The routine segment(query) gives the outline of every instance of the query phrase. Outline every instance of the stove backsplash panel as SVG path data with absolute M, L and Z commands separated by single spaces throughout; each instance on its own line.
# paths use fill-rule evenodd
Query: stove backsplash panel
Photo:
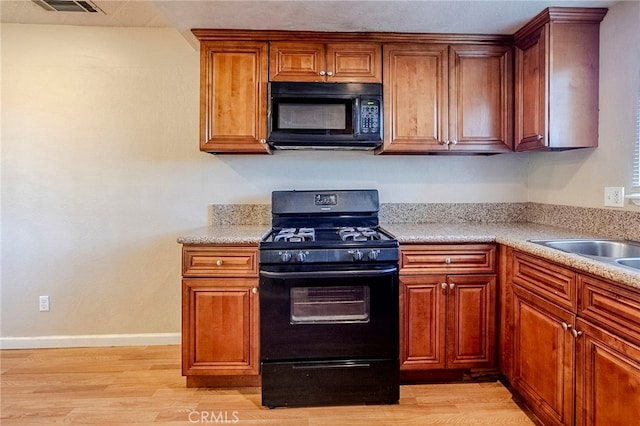
M 380 224 L 421 223 L 463 223 L 467 222 L 480 223 L 516 223 L 521 222 L 536 223 L 593 233 L 612 238 L 620 238 L 640 241 L 640 212 L 621 210 L 556 205 L 526 202 L 522 203 L 381 203 L 379 216 Z M 209 225 L 221 226 L 244 225 L 271 225 L 271 206 L 267 204 L 214 204 L 209 207 Z

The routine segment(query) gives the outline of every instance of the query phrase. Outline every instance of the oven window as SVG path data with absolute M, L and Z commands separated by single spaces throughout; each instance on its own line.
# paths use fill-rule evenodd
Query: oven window
M 318 324 L 341 323 L 368 323 L 370 318 L 369 286 L 328 286 L 326 287 L 295 287 L 291 289 L 291 324 Z

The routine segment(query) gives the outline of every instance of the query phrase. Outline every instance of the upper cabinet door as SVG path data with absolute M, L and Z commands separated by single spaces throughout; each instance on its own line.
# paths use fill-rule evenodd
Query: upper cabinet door
M 348 82 L 371 83 L 382 83 L 382 63 L 381 44 L 377 43 L 334 43 L 327 45 L 326 54 L 326 69 L 327 73 L 326 78 L 326 82 Z
M 514 35 L 516 50 L 516 151 L 537 150 L 560 150 L 576 148 L 594 147 L 598 146 L 599 92 L 599 25 L 608 10 L 598 8 L 547 8 Z
M 381 43 L 333 43 L 329 44 L 302 42 L 270 42 L 270 81 L 302 82 L 340 82 L 381 83 L 382 77 Z
M 516 125 L 517 133 L 516 146 L 517 150 L 532 150 L 545 148 L 547 141 L 546 119 L 547 109 L 547 75 L 545 71 L 547 66 L 547 55 L 548 25 L 542 27 L 520 43 L 516 50 L 517 89 L 516 98 Z
M 450 151 L 482 152 L 510 152 L 513 146 L 513 91 L 512 87 L 513 81 L 512 48 L 508 46 L 452 45 L 450 49 L 449 93 L 450 97 L 449 120 Z
M 216 42 L 202 42 L 201 50 L 200 147 L 202 151 L 214 153 L 267 153 L 269 148 L 266 144 L 267 82 L 268 51 L 266 42 Z
M 448 139 L 448 46 L 441 44 L 386 44 L 384 48 L 384 94 L 385 104 L 384 113 L 385 133 L 383 151 L 387 153 L 422 153 L 432 151 L 447 151 L 448 147 L 445 143 Z
M 270 81 L 276 81 L 299 82 L 324 82 L 326 73 L 325 66 L 325 44 L 317 43 L 291 42 L 271 42 L 270 45 L 271 50 L 270 55 Z

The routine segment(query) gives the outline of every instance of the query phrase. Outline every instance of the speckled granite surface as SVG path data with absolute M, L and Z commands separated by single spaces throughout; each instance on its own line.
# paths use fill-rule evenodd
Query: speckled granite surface
M 177 241 L 181 244 L 227 244 L 250 245 L 258 245 L 263 235 L 270 229 L 270 225 L 214 225 L 212 226 L 197 228 L 187 232 L 179 237 Z
M 640 211 L 626 211 L 602 208 L 591 208 L 533 203 L 526 203 L 525 216 L 526 222 L 543 224 L 561 227 L 569 229 L 589 232 L 603 236 L 640 241 Z
M 395 224 L 400 223 L 455 223 L 478 222 L 484 223 L 507 222 L 519 222 L 526 221 L 526 215 L 527 203 L 409 203 L 383 203 L 380 207 L 379 218 L 381 223 Z
M 568 230 L 569 229 L 538 224 L 523 223 L 426 223 L 424 224 L 382 224 L 384 228 L 394 234 L 401 244 L 434 243 L 499 243 L 535 255 L 554 261 L 560 264 L 635 287 L 640 289 L 640 271 L 564 252 L 527 241 L 533 239 L 580 238 L 591 238 L 596 236 L 592 233 Z
M 526 241 L 532 239 L 609 237 L 640 241 L 640 212 L 548 205 L 533 203 L 472 203 L 468 204 L 381 204 L 380 223 L 396 236 L 401 243 L 453 243 L 496 242 L 599 276 L 623 283 L 640 289 L 640 271 L 552 249 Z M 185 244 L 258 244 L 261 238 L 270 229 L 271 217 L 270 205 L 212 205 L 209 212 L 210 226 L 192 230 L 179 237 L 177 242 Z
M 226 205 L 214 204 L 209 207 L 209 225 L 229 226 L 230 225 L 270 225 L 272 219 L 271 206 L 266 204 L 240 204 Z

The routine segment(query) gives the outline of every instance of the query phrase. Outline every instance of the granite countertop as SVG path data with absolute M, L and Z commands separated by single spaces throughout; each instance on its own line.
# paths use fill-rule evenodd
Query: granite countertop
M 640 289 L 640 271 L 557 250 L 526 241 L 531 239 L 576 238 L 603 238 L 593 234 L 573 231 L 558 227 L 528 223 L 510 222 L 508 223 L 432 223 L 412 224 L 406 223 L 382 224 L 383 228 L 394 234 L 401 244 L 438 243 L 499 243 L 558 263 L 570 267 Z M 270 225 L 229 225 L 227 226 L 209 226 L 195 229 L 178 238 L 178 244 L 224 244 L 257 245 L 265 233 L 270 229 Z
M 177 241 L 181 244 L 220 244 L 257 245 L 265 234 L 271 229 L 271 225 L 221 225 L 217 226 L 212 226 L 197 228 L 190 231 L 179 237 Z

